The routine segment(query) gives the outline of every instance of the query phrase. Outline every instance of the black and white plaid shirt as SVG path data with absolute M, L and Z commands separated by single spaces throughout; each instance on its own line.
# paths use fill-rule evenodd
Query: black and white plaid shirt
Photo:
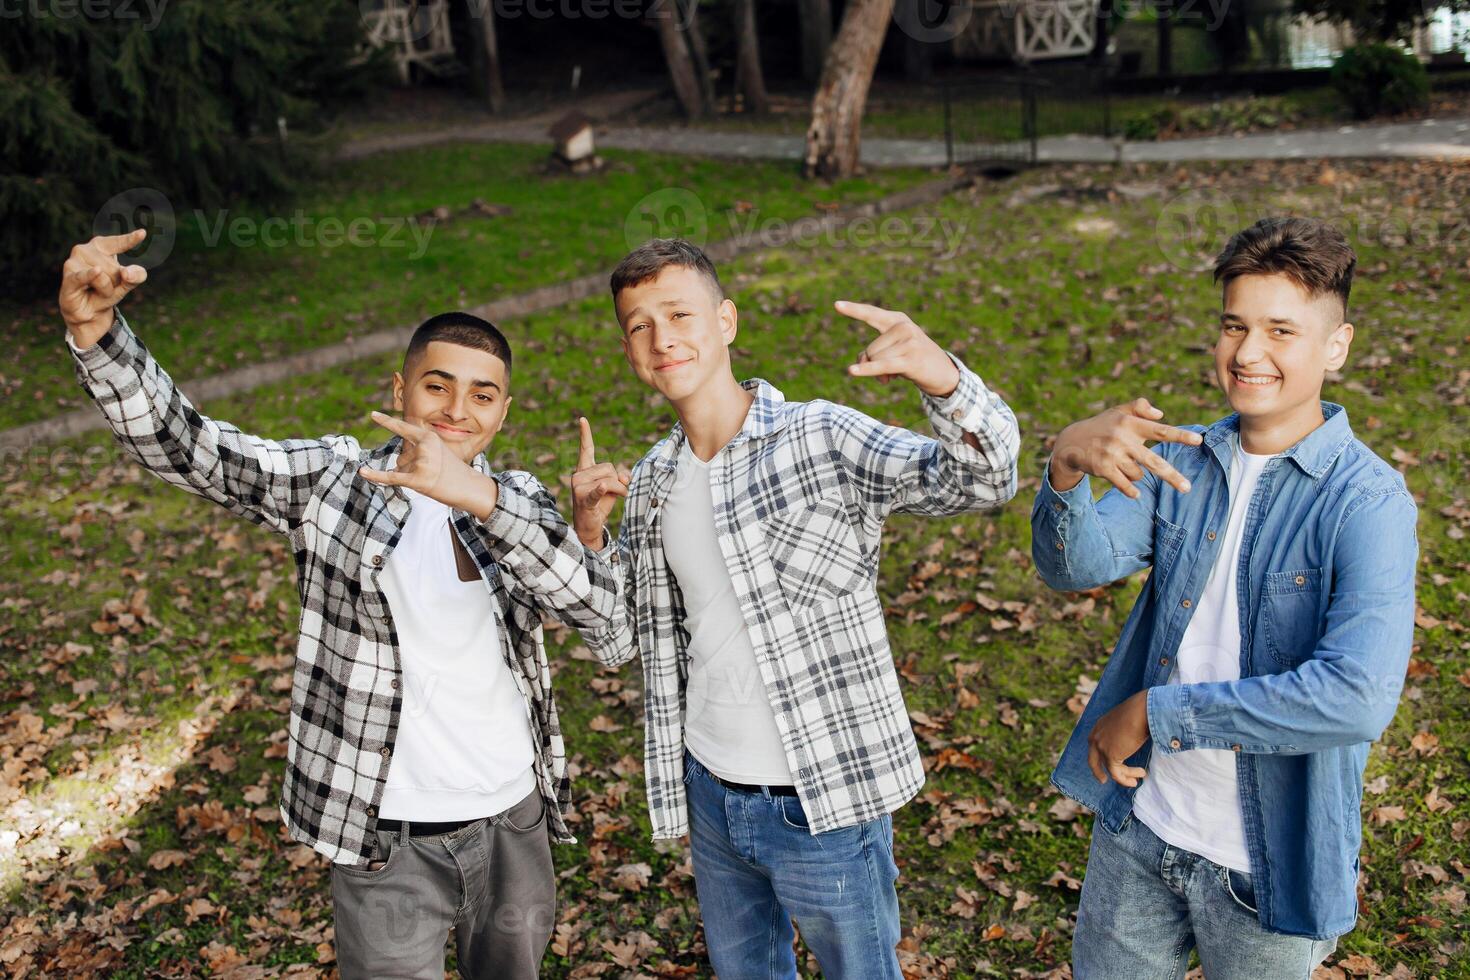
M 759 379 L 742 384 L 756 395 L 742 429 L 710 464 L 716 528 L 794 779 L 813 833 L 849 826 L 892 812 L 916 795 L 925 778 L 889 645 L 876 579 L 883 522 L 893 512 L 942 516 L 1001 507 L 1015 495 L 1020 432 L 1008 406 L 955 358 L 962 378 L 947 399 L 922 399 L 939 440 L 880 423 L 855 410 L 825 401 L 786 403 L 778 390 Z M 611 572 L 625 577 L 624 601 L 607 627 L 587 640 L 602 661 L 615 666 L 641 654 L 645 679 L 647 793 L 655 838 L 678 837 L 688 830 L 682 771 L 689 641 L 680 591 L 665 559 L 659 511 L 675 481 L 684 434 L 678 426 L 635 467 L 617 545 L 599 553 Z M 978 450 L 962 440 L 967 432 L 976 438 Z
M 74 351 L 78 376 L 127 452 L 160 478 L 290 538 L 297 565 L 301 612 L 289 725 L 289 744 L 281 810 L 291 836 L 336 862 L 362 865 L 372 858 L 378 804 L 384 788 L 401 711 L 399 652 L 389 607 L 377 580 L 401 533 L 410 504 L 399 488 L 374 485 L 357 475 L 360 465 L 389 470 L 395 465 L 400 439 L 366 451 L 349 435 L 275 441 L 248 435 L 229 424 L 204 417 L 188 402 L 119 315 L 111 331 L 92 347 Z M 604 625 L 617 607 L 620 583 L 582 547 L 543 486 L 528 472 L 492 473 L 482 454 L 472 464 L 499 483 L 499 502 L 487 521 L 453 510 L 453 527 L 496 600 L 502 654 L 523 697 L 537 749 L 535 769 L 554 839 L 572 842 L 563 814 L 571 801 L 565 754 L 542 637 L 543 612 L 578 629 Z

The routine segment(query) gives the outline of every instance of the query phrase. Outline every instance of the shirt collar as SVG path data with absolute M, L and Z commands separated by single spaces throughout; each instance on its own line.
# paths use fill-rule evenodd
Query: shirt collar
M 768 382 L 759 378 L 753 378 L 739 383 L 743 389 L 754 394 L 754 399 L 741 428 L 727 445 L 735 446 L 745 442 L 769 437 L 783 429 L 787 423 L 787 408 L 783 393 Z M 659 457 L 654 462 L 659 469 L 672 470 L 676 468 L 678 457 L 686 440 L 681 424 L 676 423 Z
M 1291 460 L 1305 474 L 1315 480 L 1323 477 L 1352 438 L 1347 412 L 1343 406 L 1323 400 L 1321 406 L 1325 422 L 1279 455 Z M 1239 438 L 1239 414 L 1235 413 L 1212 424 L 1204 434 L 1204 446 L 1226 465 L 1226 454 L 1233 452 Z

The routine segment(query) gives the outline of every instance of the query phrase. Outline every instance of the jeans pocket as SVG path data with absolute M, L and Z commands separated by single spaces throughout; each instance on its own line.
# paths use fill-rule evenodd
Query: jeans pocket
M 1251 876 L 1245 873 L 1222 867 L 1219 876 L 1224 889 L 1229 897 L 1241 908 L 1253 916 L 1258 916 L 1258 911 Z
M 405 850 L 407 845 L 400 846 L 395 832 L 384 832 L 378 834 L 378 858 L 360 867 L 343 863 L 332 864 L 333 870 L 355 879 L 368 880 L 386 878 L 394 866 L 401 851 Z M 387 849 L 384 855 L 383 848 Z
M 789 828 L 810 834 L 810 824 L 799 799 L 794 796 L 784 796 L 777 799 L 783 822 Z
M 534 793 L 504 813 L 501 824 L 514 833 L 529 833 L 543 826 L 546 820 L 546 804 L 538 788 Z

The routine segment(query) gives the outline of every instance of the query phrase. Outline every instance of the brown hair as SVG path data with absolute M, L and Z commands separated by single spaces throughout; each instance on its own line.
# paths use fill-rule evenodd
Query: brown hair
M 1267 217 L 1233 235 L 1217 259 L 1214 269 L 1214 281 L 1226 286 L 1238 276 L 1276 274 L 1286 276 L 1313 296 L 1332 294 L 1341 300 L 1345 317 L 1357 257 L 1343 234 L 1334 226 L 1318 219 L 1303 217 Z
M 612 272 L 610 279 L 611 292 L 615 300 L 622 290 L 636 286 L 655 278 L 667 267 L 690 268 L 702 274 L 711 286 L 717 301 L 723 300 L 724 294 L 714 265 L 702 249 L 683 239 L 662 239 L 654 238 L 636 248 L 622 259 Z

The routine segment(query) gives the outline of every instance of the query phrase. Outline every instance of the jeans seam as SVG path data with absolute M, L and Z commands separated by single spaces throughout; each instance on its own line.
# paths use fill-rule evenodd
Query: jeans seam
M 866 869 L 869 879 L 869 895 L 876 896 L 880 877 L 875 866 L 873 831 L 874 821 L 868 821 L 863 826 L 863 845 Z M 878 926 L 876 908 L 870 908 L 870 915 L 868 921 L 868 930 L 876 956 L 879 961 L 885 961 L 882 946 L 882 938 Z M 893 955 L 890 949 L 889 955 Z

